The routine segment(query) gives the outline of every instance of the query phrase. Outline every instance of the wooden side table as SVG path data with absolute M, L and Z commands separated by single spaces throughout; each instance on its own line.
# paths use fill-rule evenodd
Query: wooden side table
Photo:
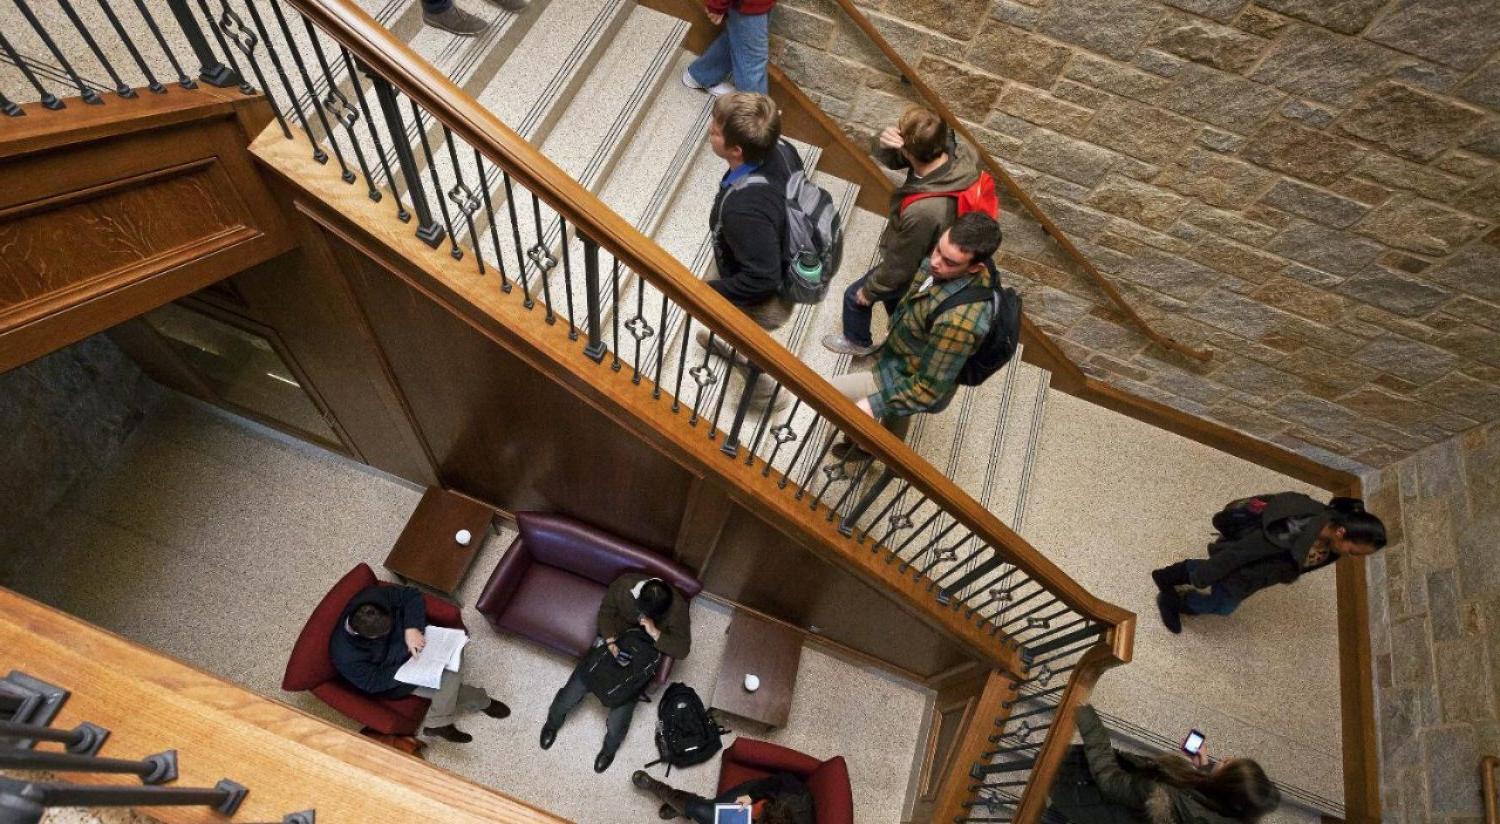
M 772 727 L 782 727 L 788 720 L 804 636 L 795 628 L 759 617 L 743 610 L 735 610 L 727 632 L 726 647 L 710 703 L 713 708 Z M 755 674 L 761 680 L 758 690 L 752 693 L 744 689 L 745 674 Z
M 488 506 L 457 493 L 432 487 L 426 490 L 418 506 L 383 564 L 390 571 L 410 582 L 423 585 L 451 597 L 464 577 L 487 534 L 496 512 Z M 459 530 L 467 530 L 472 534 L 467 546 L 459 545 L 455 537 Z

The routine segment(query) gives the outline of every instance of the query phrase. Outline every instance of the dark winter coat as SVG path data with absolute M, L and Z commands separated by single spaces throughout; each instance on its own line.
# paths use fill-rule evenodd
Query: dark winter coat
M 1268 503 L 1261 514 L 1261 528 L 1248 531 L 1244 536 L 1232 541 L 1220 540 L 1208 545 L 1209 560 L 1198 564 L 1189 579 L 1194 586 L 1205 588 L 1217 585 L 1230 597 L 1242 600 L 1257 591 L 1275 584 L 1288 584 L 1298 579 L 1304 571 L 1302 563 L 1332 513 L 1323 503 L 1301 493 L 1288 492 L 1262 496 Z M 1331 552 L 1320 567 L 1337 560 L 1337 556 Z
M 777 798 L 789 807 L 796 824 L 815 824 L 814 800 L 807 786 L 798 778 L 788 773 L 778 772 L 767 777 L 746 781 L 723 792 L 715 799 L 715 803 L 732 803 L 741 796 L 748 796 L 755 802 Z
M 900 205 L 906 197 L 914 193 L 960 191 L 972 185 L 979 176 L 977 154 L 966 144 L 950 139 L 947 162 L 923 177 L 917 177 L 899 152 L 881 146 L 877 135 L 872 148 L 873 157 L 892 170 L 907 169 L 906 179 L 891 194 L 887 223 L 879 241 L 880 256 L 863 288 L 875 300 L 905 294 L 921 264 L 931 252 L 944 230 L 954 222 L 957 212 L 956 197 L 931 197 L 917 200 L 903 210 Z
M 329 652 L 335 670 L 347 681 L 360 691 L 373 697 L 390 698 L 409 696 L 416 687 L 395 680 L 394 674 L 410 656 L 405 639 L 405 629 L 424 630 L 427 625 L 425 603 L 420 591 L 412 587 L 375 585 L 362 590 L 347 605 L 330 639 Z M 373 602 L 389 610 L 393 619 L 393 627 L 389 635 L 379 639 L 366 639 L 347 630 L 348 619 L 358 607 Z
M 638 625 L 640 615 L 632 589 L 638 584 L 652 576 L 636 573 L 625 573 L 616 578 L 609 587 L 598 611 L 597 625 L 600 636 L 607 639 L 617 637 L 629 628 Z M 673 587 L 673 599 L 666 615 L 655 623 L 661 634 L 654 644 L 660 653 L 679 660 L 688 657 L 691 647 L 690 608 L 686 598 Z
M 1076 723 L 1084 743 L 1069 754 L 1055 780 L 1050 797 L 1052 809 L 1074 824 L 1134 824 L 1139 821 L 1154 824 L 1233 824 L 1236 820 L 1216 812 L 1205 798 L 1193 791 L 1179 789 L 1156 779 L 1156 767 L 1148 757 L 1116 751 L 1111 745 L 1108 732 L 1091 706 L 1083 705 L 1076 712 Z
M 721 184 L 710 213 L 710 228 L 714 233 L 713 242 L 718 277 L 706 282 L 733 304 L 742 308 L 755 307 L 778 295 L 782 283 L 784 263 L 787 257 L 786 184 L 792 171 L 776 150 L 750 174 L 763 176 L 767 183 L 746 185 L 732 192 Z

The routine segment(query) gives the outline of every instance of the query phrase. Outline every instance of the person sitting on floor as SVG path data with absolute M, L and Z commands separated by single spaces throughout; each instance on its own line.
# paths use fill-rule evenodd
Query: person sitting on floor
M 329 653 L 335 670 L 361 693 L 378 698 L 396 698 L 414 695 L 432 700 L 422 733 L 456 743 L 469 743 L 473 736 L 456 728 L 454 720 L 458 712 L 480 710 L 490 717 L 500 719 L 507 717 L 511 712 L 505 703 L 490 698 L 483 689 L 464 683 L 461 663 L 459 672 L 444 670 L 438 689 L 415 686 L 396 680 L 396 672 L 410 658 L 420 654 L 425 645 L 426 609 L 422 594 L 415 587 L 375 585 L 362 590 L 348 604 L 330 640 Z
M 682 791 L 656 780 L 643 770 L 637 770 L 630 779 L 635 786 L 654 795 L 662 805 L 659 814 L 661 818 L 687 817 L 697 824 L 714 824 L 715 804 L 739 804 L 752 807 L 752 824 L 815 824 L 814 800 L 807 786 L 798 778 L 790 773 L 778 772 L 764 778 L 752 779 L 732 787 L 713 799 Z
M 1276 584 L 1290 584 L 1305 573 L 1331 564 L 1340 558 L 1370 555 L 1386 545 L 1385 527 L 1378 517 L 1365 511 L 1360 499 L 1335 497 L 1326 505 L 1302 493 L 1286 492 L 1232 501 L 1214 520 L 1221 537 L 1208 545 L 1208 560 L 1188 559 L 1150 572 L 1159 591 L 1157 601 L 1163 624 L 1174 634 L 1181 632 L 1181 616 L 1204 614 L 1229 615 L 1251 594 Z M 1208 590 L 1179 593 L 1179 586 Z
M 604 643 L 612 656 L 620 660 L 620 649 L 616 643 L 618 637 L 635 627 L 642 627 L 660 654 L 680 660 L 687 657 L 691 648 L 689 608 L 687 599 L 662 580 L 639 573 L 624 573 L 612 582 L 598 611 L 596 647 Z M 585 675 L 593 656 L 587 653 L 579 661 L 565 685 L 555 695 L 540 735 L 540 747 L 545 750 L 551 747 L 568 714 L 591 691 Z M 633 696 L 609 710 L 603 746 L 594 763 L 595 772 L 601 773 L 608 769 L 629 728 L 638 700 Z
M 1225 824 L 1255 821 L 1279 806 L 1280 792 L 1254 760 L 1243 758 L 1227 758 L 1212 766 L 1201 748 L 1192 762 L 1175 753 L 1150 757 L 1114 750 L 1109 734 L 1092 706 L 1084 704 L 1075 713 L 1075 723 L 1084 743 L 1069 750 L 1052 786 L 1049 809 L 1041 816 L 1043 821 L 1065 821 L 1077 824 L 1114 824 L 1118 822 L 1146 822 L 1150 824 Z

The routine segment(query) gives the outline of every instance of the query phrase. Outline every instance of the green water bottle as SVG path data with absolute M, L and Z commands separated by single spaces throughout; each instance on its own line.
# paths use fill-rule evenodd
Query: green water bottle
M 815 252 L 809 250 L 801 253 L 794 263 L 793 267 L 796 274 L 809 285 L 816 286 L 820 284 L 823 269 L 821 261 Z

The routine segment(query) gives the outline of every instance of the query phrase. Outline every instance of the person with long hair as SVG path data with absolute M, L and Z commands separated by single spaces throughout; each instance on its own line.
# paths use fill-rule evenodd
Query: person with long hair
M 1290 584 L 1307 572 L 1327 566 L 1344 557 L 1360 557 L 1374 553 L 1386 544 L 1386 531 L 1381 519 L 1365 510 L 1362 500 L 1338 496 L 1324 504 L 1302 493 L 1288 492 L 1243 498 L 1232 502 L 1212 518 L 1219 535 L 1208 547 L 1208 560 L 1185 560 L 1150 572 L 1158 591 L 1157 603 L 1163 624 L 1174 634 L 1181 632 L 1181 615 L 1229 615 L 1250 595 L 1275 584 Z M 1193 587 L 1186 593 L 1179 592 L 1179 587 Z
M 1050 822 L 1067 821 L 1076 824 L 1121 824 L 1144 821 L 1150 824 L 1228 824 L 1232 822 L 1254 822 L 1280 805 L 1280 792 L 1253 759 L 1227 758 L 1212 766 L 1201 748 L 1192 762 L 1175 753 L 1152 757 L 1117 751 L 1111 745 L 1109 735 L 1092 706 L 1081 705 L 1074 718 L 1083 742 L 1068 754 L 1052 787 L 1049 808 L 1042 820 Z

